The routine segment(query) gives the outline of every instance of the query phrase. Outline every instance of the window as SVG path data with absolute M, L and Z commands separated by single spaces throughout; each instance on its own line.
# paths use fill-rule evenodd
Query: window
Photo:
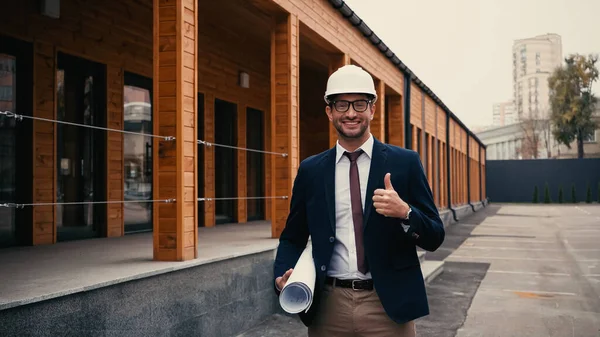
M 123 134 L 124 150 L 124 200 L 152 200 L 153 182 L 152 138 L 141 134 L 153 134 L 152 79 L 125 72 L 124 81 L 124 130 L 140 134 Z M 124 204 L 124 220 L 125 232 L 129 233 L 152 230 L 152 214 L 153 204 L 149 202 L 133 202 Z
M 590 142 L 588 143 L 596 142 L 597 140 L 596 134 L 598 133 L 598 130 L 597 130 L 590 135 L 586 137 L 585 136 L 583 142 Z

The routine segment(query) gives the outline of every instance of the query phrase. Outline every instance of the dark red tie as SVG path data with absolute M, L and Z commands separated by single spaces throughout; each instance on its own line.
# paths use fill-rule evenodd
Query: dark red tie
M 354 228 L 356 247 L 358 269 L 361 273 L 366 274 L 368 270 L 364 252 L 363 237 L 363 211 L 361 197 L 359 174 L 356 160 L 364 152 L 360 149 L 351 153 L 347 152 L 343 153 L 351 160 L 349 175 L 351 197 L 352 213 Z

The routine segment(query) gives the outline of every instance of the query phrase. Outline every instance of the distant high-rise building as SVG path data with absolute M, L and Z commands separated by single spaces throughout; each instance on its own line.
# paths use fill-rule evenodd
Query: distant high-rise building
M 513 54 L 513 98 L 514 106 L 518 119 L 523 118 L 547 118 L 549 113 L 549 97 L 548 78 L 553 73 L 554 69 L 562 64 L 563 58 L 561 37 L 556 34 L 547 34 L 514 41 L 512 50 Z
M 516 116 L 513 101 L 509 101 L 507 102 L 497 103 L 493 105 L 493 126 L 501 126 L 508 125 L 512 124 L 516 122 Z

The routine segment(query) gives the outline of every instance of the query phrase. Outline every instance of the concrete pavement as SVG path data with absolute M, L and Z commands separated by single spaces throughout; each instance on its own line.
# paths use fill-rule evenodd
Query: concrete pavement
M 457 332 L 456 337 L 493 336 L 557 336 L 600 337 L 600 205 L 581 205 L 490 205 L 498 208 L 496 214 L 489 216 L 479 225 L 472 225 L 471 236 L 446 258 L 447 262 L 464 262 L 490 264 L 488 269 L 474 297 L 463 325 Z M 470 225 L 457 224 L 466 227 Z
M 487 208 L 447 228 L 445 242 L 437 251 L 426 255 L 428 261 L 445 260 L 443 273 L 427 285 L 431 315 L 417 320 L 417 337 L 466 337 L 555 336 L 600 337 L 600 205 L 502 205 L 490 204 Z M 247 337 L 285 336 L 290 337 L 306 336 L 306 328 L 293 316 L 274 315 L 269 320 L 240 336 Z

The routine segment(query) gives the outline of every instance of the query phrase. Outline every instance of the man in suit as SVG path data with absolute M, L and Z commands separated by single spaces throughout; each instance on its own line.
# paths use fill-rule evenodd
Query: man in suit
M 370 131 L 370 123 L 374 115 L 377 96 L 372 77 L 360 67 L 348 65 L 339 69 L 329 77 L 325 97 L 327 115 L 337 131 L 339 137 L 335 147 L 306 159 L 300 165 L 294 183 L 286 226 L 281 235 L 274 266 L 275 290 L 278 295 L 292 272 L 310 236 L 316 275 L 314 300 L 309 312 L 299 314 L 311 336 L 416 336 L 414 319 L 430 314 L 424 282 L 416 249 L 417 246 L 432 252 L 443 243 L 445 232 L 418 154 L 411 150 L 385 144 L 374 138 Z

